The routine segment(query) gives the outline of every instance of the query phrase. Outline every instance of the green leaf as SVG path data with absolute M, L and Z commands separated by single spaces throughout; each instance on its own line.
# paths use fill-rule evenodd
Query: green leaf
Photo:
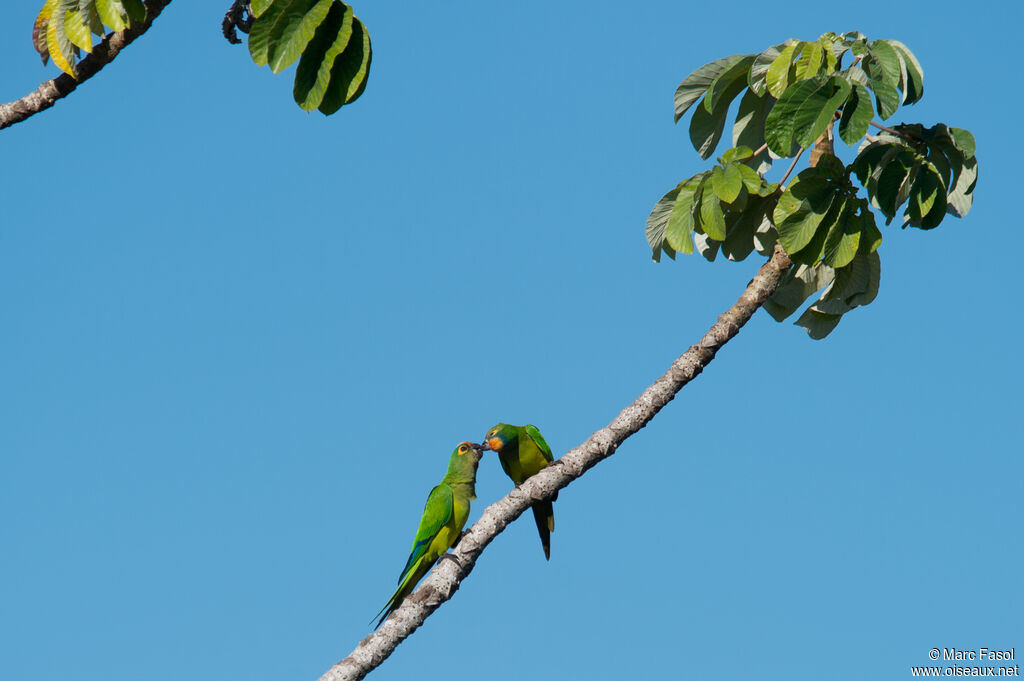
M 112 31 L 117 32 L 123 31 L 127 26 L 127 13 L 119 0 L 95 0 L 95 5 L 97 10 L 104 25 L 110 27 Z
M 820 264 L 812 266 L 800 265 L 790 269 L 772 295 L 763 303 L 763 308 L 778 322 L 783 321 L 799 308 L 809 296 L 827 286 L 833 281 L 835 274 L 834 269 Z
M 822 44 L 816 41 L 804 43 L 799 55 L 794 63 L 796 80 L 802 80 L 819 75 L 823 65 L 824 57 L 824 52 Z
M 278 0 L 277 3 L 286 3 L 284 12 L 275 23 L 269 35 L 267 60 L 268 65 L 274 73 L 279 73 L 297 60 L 313 37 L 316 29 L 325 18 L 333 0 Z
M 705 178 L 698 189 L 693 200 L 699 204 L 698 208 L 699 212 L 695 217 L 699 217 L 697 225 L 711 238 L 717 241 L 723 241 L 726 237 L 724 216 L 720 202 L 713 192 L 710 182 Z
M 351 7 L 340 2 L 333 2 L 326 18 L 317 29 L 313 38 L 302 55 L 297 68 L 293 93 L 295 100 L 303 110 L 310 111 L 316 109 L 321 103 L 330 80 L 331 69 L 337 56 L 343 52 L 352 36 L 353 12 Z
M 85 18 L 85 22 L 93 34 L 100 37 L 104 37 L 106 32 L 101 18 L 96 6 L 96 0 L 80 0 L 79 4 L 80 10 Z
M 823 313 L 842 315 L 860 305 L 867 305 L 875 299 L 879 286 L 880 262 L 877 252 L 868 254 L 858 254 L 847 267 L 836 270 L 836 275 L 832 283 L 817 302 L 812 307 L 816 310 Z
M 857 254 L 861 237 L 861 218 L 855 214 L 856 202 L 848 202 L 839 218 L 829 231 L 825 242 L 822 263 L 837 269 L 846 266 Z
M 901 60 L 906 74 L 906 80 L 904 86 L 905 94 L 903 103 L 908 105 L 919 101 L 923 95 L 923 69 L 914 55 L 903 43 L 893 40 L 884 41 L 895 49 Z
M 702 173 L 683 182 L 677 188 L 677 194 L 667 222 L 666 240 L 671 248 L 678 252 L 689 254 L 693 253 L 693 244 L 690 236 L 694 229 L 693 211 L 695 195 L 705 175 Z
M 868 87 L 873 91 L 876 97 L 876 103 L 878 112 L 882 119 L 886 119 L 895 113 L 899 106 L 900 98 L 900 92 L 897 87 L 879 78 L 871 77 L 868 83 Z
M 708 113 L 704 107 L 700 106 L 694 110 L 689 127 L 689 134 L 691 142 L 701 158 L 706 160 L 712 155 L 720 140 L 722 135 L 727 114 L 727 109 L 723 107 L 713 114 Z
M 675 92 L 674 101 L 676 123 L 681 118 L 693 103 L 700 99 L 719 75 L 730 68 L 735 63 L 745 58 L 745 55 L 733 55 L 709 63 L 696 70 L 684 79 Z
M 248 44 L 251 57 L 256 65 L 263 66 L 268 64 L 269 45 L 274 28 L 284 15 L 287 7 L 287 1 L 282 1 L 269 5 L 264 12 L 254 19 L 250 28 Z
M 744 187 L 749 194 L 757 194 L 763 196 L 768 196 L 763 190 L 764 186 L 763 178 L 754 170 L 746 165 L 741 164 L 736 167 L 739 173 Z
M 820 312 L 813 306 L 807 309 L 794 324 L 803 327 L 811 338 L 815 340 L 821 340 L 831 333 L 841 320 L 841 315 L 831 314 Z
M 771 151 L 777 155 L 784 157 L 793 155 L 793 144 L 808 149 L 831 123 L 836 110 L 850 93 L 850 83 L 842 77 L 817 76 L 794 84 L 785 91 L 767 117 L 765 128 L 765 137 Z
M 895 88 L 900 87 L 901 79 L 901 71 L 900 58 L 896 50 L 886 42 L 881 40 L 876 40 L 869 43 L 869 49 L 872 59 L 866 61 L 867 70 L 870 77 L 880 79 Z
M 721 105 L 728 107 L 731 102 L 740 91 L 747 87 L 747 77 L 750 67 L 754 60 L 754 55 L 747 55 L 730 65 L 728 69 L 719 74 L 711 84 L 703 101 L 703 105 L 708 113 L 713 113 Z
M 806 311 L 795 323 L 805 328 L 813 339 L 821 339 L 828 335 L 835 327 L 843 315 L 856 307 L 869 304 L 877 296 L 880 280 L 880 261 L 877 253 L 857 254 L 847 267 L 835 270 L 835 277 L 819 300 Z
M 827 211 L 818 224 L 808 244 L 802 248 L 789 254 L 794 263 L 812 265 L 823 258 L 828 236 L 838 223 L 841 216 L 844 212 L 848 197 L 845 193 L 837 191 L 833 188 L 833 197 Z
M 975 155 L 976 145 L 973 134 L 964 129 L 948 127 L 949 134 L 956 148 L 961 151 L 964 157 L 972 157 Z
M 906 212 L 907 221 L 910 226 L 926 229 L 931 229 L 937 226 L 942 220 L 946 213 L 947 197 L 945 188 L 940 173 L 932 163 L 925 161 L 919 168 L 910 190 L 908 206 Z
M 719 253 L 722 242 L 711 239 L 708 235 L 701 232 L 694 232 L 692 236 L 696 251 L 708 261 L 713 262 Z
M 271 6 L 274 0 L 251 0 L 250 5 L 250 10 L 254 18 L 260 18 Z
M 357 99 L 365 89 L 372 59 L 372 49 L 369 35 L 359 18 L 354 18 L 351 39 L 342 53 L 335 59 L 331 72 L 330 80 L 322 102 L 317 109 L 326 115 L 334 114 L 341 106 Z
M 773 221 L 779 233 L 779 241 L 790 255 L 797 253 L 811 242 L 819 225 L 825 217 L 836 195 L 836 187 L 813 168 L 808 168 L 800 173 L 790 184 L 789 188 L 781 195 L 773 214 Z
M 73 44 L 69 40 L 65 29 L 64 22 L 66 11 L 66 5 L 63 0 L 55 9 L 50 19 L 46 24 L 46 44 L 51 58 L 56 66 L 72 77 L 77 77 L 75 67 L 76 58 Z
M 765 80 L 769 93 L 778 100 L 788 86 L 791 79 L 793 79 L 792 64 L 794 57 L 805 44 L 801 41 L 787 45 L 780 53 L 778 57 L 770 64 L 765 75 Z
M 711 179 L 714 192 L 720 200 L 726 203 L 733 203 L 738 197 L 743 186 L 743 177 L 738 167 L 735 163 L 728 163 L 723 167 L 719 166 L 714 168 Z
M 664 248 L 674 259 L 675 251 L 665 243 L 665 234 L 669 219 L 682 184 L 666 193 L 655 205 L 646 221 L 646 234 L 647 240 L 652 250 L 652 258 L 655 262 L 659 262 L 661 253 Z
M 848 48 L 839 41 L 838 35 L 828 32 L 819 37 L 819 42 L 822 46 L 824 54 L 825 66 L 824 71 L 828 74 L 834 73 L 840 58 L 846 52 Z
M 843 112 L 839 124 L 839 136 L 846 143 L 852 145 L 865 136 L 868 130 L 873 114 L 873 110 L 870 95 L 867 89 L 859 84 L 853 84 L 848 98 L 843 108 Z
M 952 192 L 949 192 L 947 200 L 947 212 L 957 217 L 965 217 L 972 206 L 974 188 L 977 180 L 978 173 L 977 162 L 975 158 L 971 157 L 964 163 L 961 171 L 958 176 L 956 184 Z
M 767 49 L 758 55 L 755 59 L 751 67 L 748 77 L 748 82 L 750 89 L 759 97 L 764 95 L 767 91 L 766 76 L 768 70 L 770 66 L 780 55 L 783 49 L 789 45 L 793 44 L 797 41 L 790 39 L 785 42 Z
M 862 145 L 852 166 L 860 181 L 866 187 L 878 169 L 888 163 L 894 155 L 902 151 L 914 151 L 900 141 L 892 141 L 881 139 Z
M 832 123 L 837 110 L 847 99 L 851 90 L 850 84 L 846 79 L 836 76 L 827 78 L 825 89 L 818 91 L 817 96 L 824 95 L 828 98 L 822 103 L 815 97 L 808 98 L 797 112 L 798 119 L 794 127 L 794 138 L 797 144 L 805 148 L 810 148 Z
M 729 149 L 724 152 L 720 160 L 723 164 L 740 161 L 743 161 L 752 157 L 753 155 L 753 150 L 747 146 L 739 145 Z
M 855 65 L 851 65 L 839 73 L 840 76 L 844 77 L 852 83 L 850 84 L 858 84 L 866 86 L 869 83 L 870 79 L 865 71 L 859 66 Z
M 889 161 L 877 171 L 877 184 L 874 188 L 869 186 L 869 192 L 873 193 L 879 208 L 889 221 L 894 217 L 899 208 L 909 195 L 910 188 L 917 170 L 918 164 L 913 153 L 902 149 L 892 157 Z
M 872 253 L 881 245 L 882 239 L 881 233 L 877 227 L 874 218 L 874 214 L 870 209 L 866 200 L 862 199 L 858 199 L 859 207 L 860 224 L 861 236 L 858 251 L 863 254 Z
M 745 207 L 740 210 L 730 210 L 726 215 L 726 237 L 722 244 L 722 252 L 729 260 L 740 261 L 747 257 L 756 246 L 757 238 L 759 230 L 774 231 L 769 220 L 769 216 L 776 202 L 776 197 L 762 197 L 754 195 L 749 198 Z
M 71 43 L 87 53 L 91 53 L 92 49 L 92 34 L 86 22 L 89 14 L 84 14 L 76 8 L 78 2 L 75 0 L 70 5 L 72 8 L 65 10 L 65 16 L 64 23 L 67 36 Z
M 767 96 L 758 96 L 752 88 L 745 93 L 740 102 L 735 123 L 732 132 L 732 142 L 734 146 L 746 146 L 752 149 L 759 149 L 764 143 L 764 137 L 765 121 L 775 102 L 774 98 Z M 759 162 L 771 159 L 766 152 L 762 152 L 754 161 Z

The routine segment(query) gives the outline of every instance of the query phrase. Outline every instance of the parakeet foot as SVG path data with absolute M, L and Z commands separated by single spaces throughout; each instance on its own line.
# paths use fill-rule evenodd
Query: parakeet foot
M 449 559 L 455 563 L 460 571 L 464 569 L 464 566 L 460 559 L 452 553 L 446 553 L 439 558 L 439 562 L 442 560 Z

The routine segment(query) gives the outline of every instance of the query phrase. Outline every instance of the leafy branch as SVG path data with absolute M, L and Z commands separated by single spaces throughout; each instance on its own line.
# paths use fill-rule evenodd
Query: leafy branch
M 708 159 L 719 144 L 732 102 L 742 93 L 732 132 L 733 146 L 718 159 L 720 166 L 683 180 L 656 203 L 647 221 L 647 237 L 655 261 L 696 250 L 712 261 L 721 250 L 730 260 L 741 260 L 754 250 L 764 254 L 778 241 L 797 265 L 764 308 L 780 322 L 793 313 L 815 292 L 825 291 L 797 320 L 815 340 L 832 332 L 846 312 L 871 302 L 877 294 L 881 268 L 877 250 L 883 240 L 872 209 L 882 212 L 887 226 L 902 209 L 903 225 L 932 230 L 948 214 L 962 218 L 970 209 L 977 177 L 974 137 L 968 131 L 940 124 L 926 129 L 922 124 L 884 125 L 871 119 L 876 112 L 884 122 L 902 105 L 912 105 L 923 97 L 923 68 L 908 47 L 895 40 L 869 40 L 858 32 L 824 34 L 816 41 L 789 40 L 757 54 L 735 55 L 710 62 L 686 77 L 675 92 L 675 118 L 677 122 L 692 108 L 689 136 L 700 157 Z M 832 137 L 834 128 L 846 145 L 859 145 L 857 158 L 848 167 L 830 152 L 822 158 L 812 153 L 810 166 L 786 184 L 803 155 L 822 136 Z M 765 177 L 775 159 L 794 158 L 779 183 L 769 183 Z M 748 176 L 739 192 L 732 166 L 740 162 L 763 183 L 755 193 L 756 179 Z M 708 174 L 730 176 L 735 181 L 707 183 Z M 841 63 L 848 52 L 855 57 L 847 68 Z M 883 133 L 875 137 L 867 134 L 872 125 Z
M 140 2 L 145 18 L 123 22 L 122 28 L 105 36 L 95 45 L 90 44 L 87 55 L 74 66 L 73 73 L 66 72 L 55 78 L 44 82 L 34 91 L 12 102 L 0 105 L 0 129 L 11 126 L 53 106 L 56 102 L 65 97 L 115 59 L 121 50 L 147 31 L 165 7 L 170 4 L 171 0 L 147 0 Z M 65 51 L 68 46 L 56 38 L 56 19 L 50 24 L 50 15 L 43 15 L 54 0 L 49 0 L 34 27 L 34 41 L 45 62 L 51 46 L 66 60 Z M 68 53 L 74 56 L 77 49 L 85 49 L 74 46 Z M 103 4 L 98 0 L 92 5 L 95 9 Z M 47 36 L 54 32 L 52 43 Z M 63 26 L 67 27 L 70 23 L 63 21 Z M 83 47 L 86 41 L 81 40 Z M 55 7 L 50 7 L 52 13 Z

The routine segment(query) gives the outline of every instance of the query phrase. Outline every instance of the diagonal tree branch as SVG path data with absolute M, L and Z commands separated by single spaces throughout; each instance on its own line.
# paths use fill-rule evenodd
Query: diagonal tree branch
M 44 82 L 34 91 L 12 102 L 0 105 L 0 129 L 11 126 L 53 106 L 58 100 L 64 98 L 76 89 L 78 85 L 92 77 L 113 60 L 121 50 L 149 29 L 153 21 L 172 0 L 145 0 L 147 14 L 145 21 L 119 32 L 108 34 L 77 64 L 78 80 L 63 72 L 60 76 Z
M 535 502 L 551 499 L 555 493 L 577 479 L 587 470 L 614 453 L 620 444 L 643 427 L 689 382 L 698 375 L 776 289 L 792 262 L 781 246 L 776 245 L 772 256 L 759 270 L 735 304 L 720 317 L 699 342 L 674 361 L 670 368 L 609 424 L 485 510 L 481 517 L 462 538 L 454 550 L 441 559 L 422 584 L 384 623 L 382 627 L 361 641 L 350 655 L 333 666 L 321 677 L 320 681 L 357 681 L 381 664 L 403 640 L 415 631 L 433 611 L 452 596 L 471 571 L 484 548 L 507 526 Z

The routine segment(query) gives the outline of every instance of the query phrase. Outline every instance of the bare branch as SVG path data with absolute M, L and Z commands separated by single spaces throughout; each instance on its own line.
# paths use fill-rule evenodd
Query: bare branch
M 58 77 L 44 82 L 34 91 L 15 101 L 5 104 L 0 104 L 0 129 L 11 126 L 53 106 L 57 101 L 73 92 L 80 84 L 93 76 L 114 59 L 122 49 L 148 30 L 153 21 L 172 0 L 144 0 L 147 12 L 145 21 L 120 32 L 108 34 L 77 64 L 78 79 L 63 73 Z
M 481 517 L 462 538 L 447 560 L 442 558 L 423 582 L 384 623 L 382 627 L 362 640 L 350 655 L 336 664 L 321 677 L 320 681 L 357 681 L 381 664 L 403 640 L 415 631 L 433 611 L 452 596 L 472 570 L 483 550 L 501 531 L 535 502 L 549 499 L 596 464 L 613 454 L 622 442 L 645 426 L 686 384 L 699 375 L 716 354 L 742 327 L 778 286 L 783 276 L 793 264 L 781 246 L 776 245 L 772 257 L 758 271 L 736 303 L 720 317 L 699 342 L 674 361 L 671 367 L 608 425 L 485 510 Z

